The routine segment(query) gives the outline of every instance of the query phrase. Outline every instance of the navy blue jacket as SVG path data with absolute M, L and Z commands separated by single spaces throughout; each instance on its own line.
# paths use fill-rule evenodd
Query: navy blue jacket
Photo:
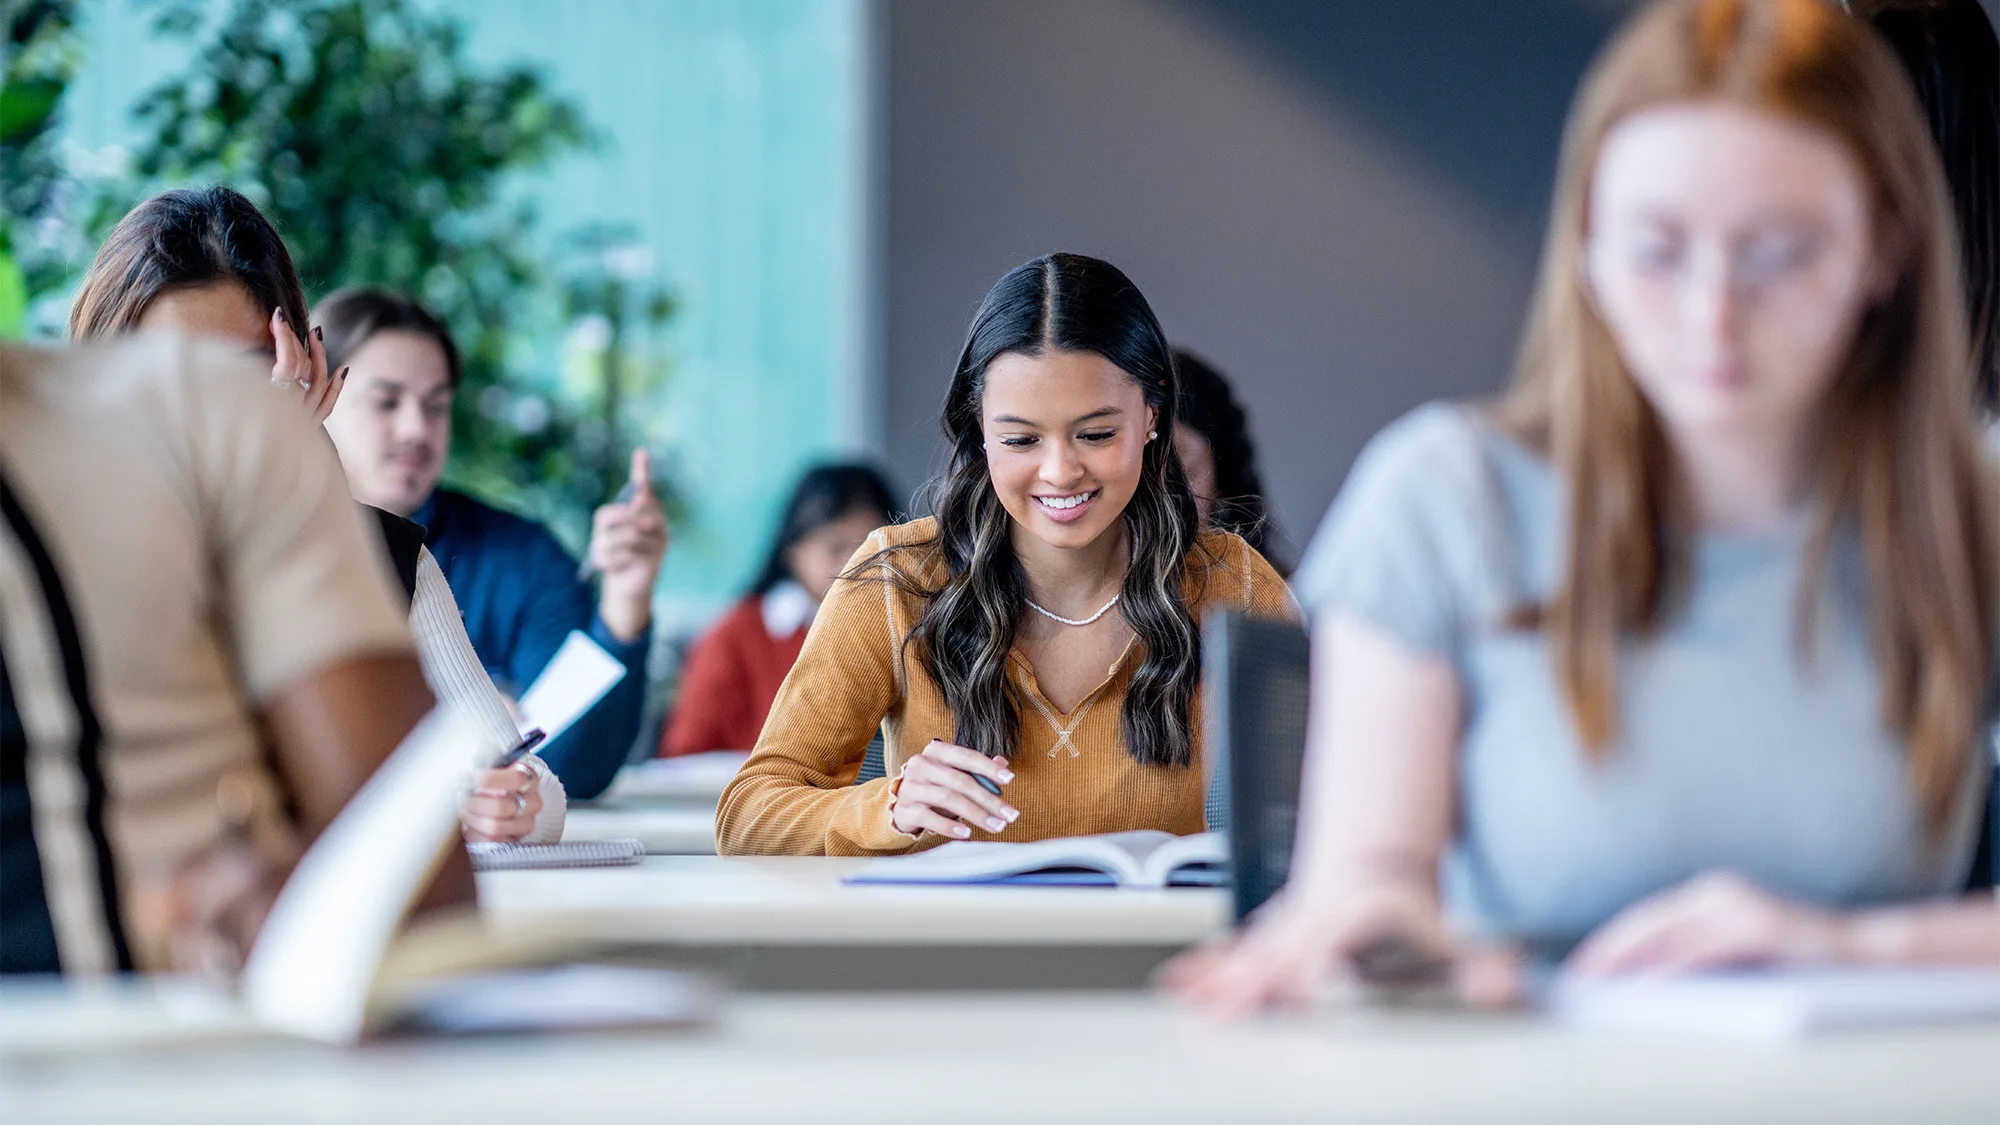
M 440 488 L 410 518 L 427 528 L 427 543 L 460 606 L 469 638 L 480 659 L 501 689 L 516 697 L 533 682 L 571 631 L 580 629 L 625 665 L 629 673 L 568 731 L 539 749 L 540 755 L 562 781 L 570 799 L 590 799 L 608 786 L 637 738 L 646 686 L 645 664 L 651 630 L 630 642 L 618 642 L 596 613 L 593 592 L 577 575 L 578 564 L 546 529 L 526 519 L 494 508 L 463 494 Z

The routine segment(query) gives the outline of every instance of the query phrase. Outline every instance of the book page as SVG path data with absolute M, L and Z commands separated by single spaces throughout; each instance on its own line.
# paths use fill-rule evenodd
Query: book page
M 1130 853 L 1102 837 L 1073 837 L 1026 843 L 987 841 L 954 841 L 919 854 L 878 859 L 847 881 L 857 883 L 964 883 L 983 882 L 1050 868 L 1073 867 L 1100 871 L 1122 883 L 1137 875 L 1137 865 Z
M 1172 838 L 1157 845 L 1143 858 L 1142 871 L 1146 886 L 1165 886 L 1170 884 L 1176 870 L 1204 865 L 1222 866 L 1228 862 L 1227 834 L 1220 832 L 1207 832 L 1188 836 Z M 1203 880 L 1210 885 L 1215 885 L 1213 880 Z
M 972 883 L 1065 867 L 1100 871 L 1120 885 L 1145 885 L 1143 858 L 1176 838 L 1167 833 L 1150 829 L 1126 832 L 1019 843 L 996 841 L 967 841 L 946 843 L 925 853 L 875 860 L 862 872 L 848 878 L 848 882 Z
M 313 843 L 285 883 L 248 958 L 241 984 L 242 999 L 254 1018 L 271 1028 L 334 1043 L 354 1043 L 363 1030 L 370 987 L 385 947 L 447 849 L 458 844 L 458 809 L 468 782 L 465 764 L 484 744 L 475 726 L 440 707 L 423 720 Z

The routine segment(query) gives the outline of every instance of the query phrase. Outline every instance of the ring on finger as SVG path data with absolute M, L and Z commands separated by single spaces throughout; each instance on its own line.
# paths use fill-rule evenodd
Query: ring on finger
M 528 801 L 524 792 L 517 791 L 512 794 L 517 804 L 515 815 L 520 815 L 524 813 L 528 805 Z

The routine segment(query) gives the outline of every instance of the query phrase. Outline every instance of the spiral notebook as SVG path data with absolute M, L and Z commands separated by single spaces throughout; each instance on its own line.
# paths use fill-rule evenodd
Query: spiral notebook
M 515 844 L 477 843 L 467 846 L 474 870 L 480 872 L 504 870 L 568 868 L 631 865 L 639 863 L 645 856 L 644 846 L 639 840 L 630 838 L 613 838 L 600 840 L 575 841 L 552 844 Z

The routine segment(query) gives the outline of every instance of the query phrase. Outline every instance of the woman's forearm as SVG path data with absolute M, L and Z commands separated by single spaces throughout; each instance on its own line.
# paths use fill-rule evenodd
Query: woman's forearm
M 1836 934 L 1837 957 L 1849 963 L 1873 965 L 1906 964 L 2000 964 L 2000 900 L 1988 894 L 1945 902 L 1864 910 L 1842 917 Z

